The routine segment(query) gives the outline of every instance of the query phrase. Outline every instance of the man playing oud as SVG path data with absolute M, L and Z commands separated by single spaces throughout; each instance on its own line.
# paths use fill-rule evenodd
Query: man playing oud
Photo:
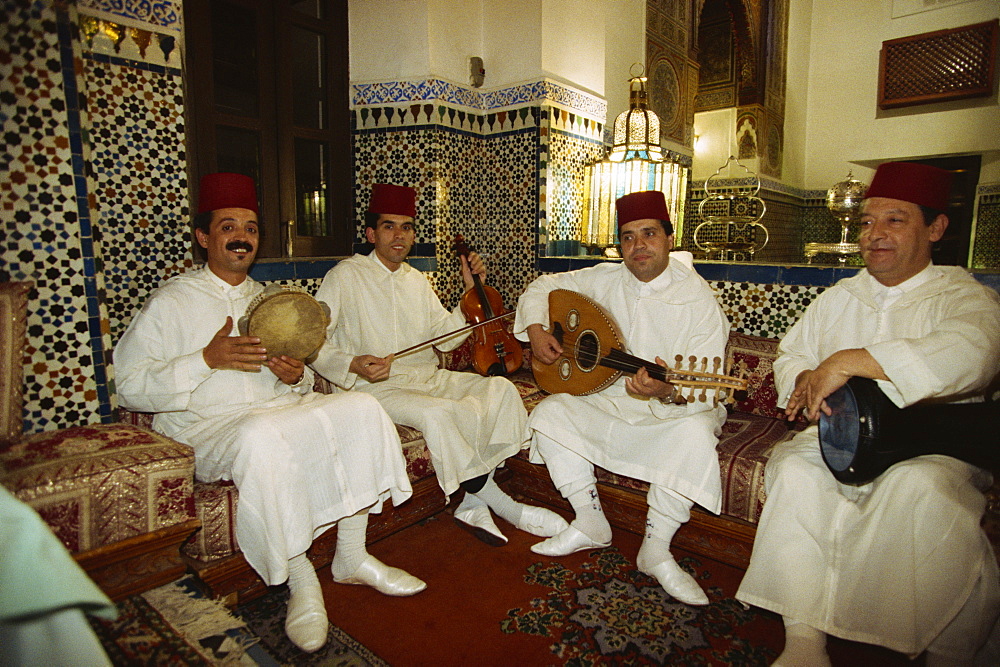
M 695 580 L 676 563 L 668 548 L 677 529 L 690 518 L 690 509 L 695 502 L 716 513 L 721 509 L 721 480 L 716 448 L 726 409 L 709 401 L 679 405 L 668 400 L 674 388 L 641 369 L 632 377 L 623 377 L 597 393 L 580 397 L 558 392 L 541 401 L 528 420 L 533 433 L 531 461 L 546 464 L 554 484 L 577 514 L 567 529 L 531 548 L 536 553 L 555 557 L 610 545 L 612 534 L 597 493 L 594 465 L 650 483 L 646 532 L 637 560 L 638 569 L 654 577 L 672 597 L 692 605 L 708 604 L 708 599 Z M 674 234 L 662 192 L 650 191 L 625 195 L 615 203 L 624 264 L 608 263 L 576 271 L 542 276 L 531 283 L 519 301 L 514 331 L 520 338 L 530 340 L 536 360 L 551 365 L 564 353 L 563 345 L 549 330 L 549 293 L 556 289 L 572 290 L 592 299 L 610 314 L 620 329 L 631 354 L 664 366 L 677 355 L 723 359 L 729 326 L 709 285 L 693 270 L 691 253 L 672 253 Z

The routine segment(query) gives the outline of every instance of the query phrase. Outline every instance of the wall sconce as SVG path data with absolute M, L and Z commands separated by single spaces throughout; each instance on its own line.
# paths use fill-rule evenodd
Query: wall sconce
M 602 160 L 584 166 L 584 195 L 585 203 L 581 233 L 581 243 L 590 249 L 606 256 L 617 256 L 617 233 L 615 201 L 622 196 L 636 191 L 657 190 L 664 193 L 678 244 L 682 238 L 688 169 L 682 165 L 663 159 L 663 152 L 659 142 L 659 118 L 647 107 L 646 77 L 641 75 L 641 64 L 639 76 L 631 73 L 629 109 L 617 116 L 614 125 L 614 142 L 609 155 Z

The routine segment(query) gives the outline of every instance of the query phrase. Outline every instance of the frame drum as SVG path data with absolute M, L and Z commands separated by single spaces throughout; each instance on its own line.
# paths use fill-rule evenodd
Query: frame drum
M 836 479 L 842 483 L 858 485 L 870 482 L 892 465 L 906 459 L 929 454 L 948 455 L 987 469 L 995 467 L 1000 456 L 1000 404 L 991 402 L 921 405 L 900 409 L 883 393 L 874 380 L 852 376 L 845 385 L 830 395 L 826 401 L 832 412 L 829 416 L 821 414 L 819 422 L 820 451 L 826 464 Z
M 241 335 L 259 337 L 269 356 L 286 356 L 302 361 L 311 362 L 325 341 L 327 328 L 330 322 L 329 308 L 305 292 L 273 286 L 267 288 L 251 302 L 244 317 L 240 318 L 239 327 Z

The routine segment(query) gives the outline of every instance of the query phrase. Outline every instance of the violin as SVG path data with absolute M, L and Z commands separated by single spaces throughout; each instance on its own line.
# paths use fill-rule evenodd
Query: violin
M 478 274 L 473 274 L 474 286 L 463 295 L 460 302 L 461 310 L 469 324 L 476 325 L 471 336 L 473 368 L 480 374 L 485 376 L 506 375 L 511 374 L 521 367 L 523 360 L 523 350 L 521 344 L 508 330 L 500 316 L 505 313 L 502 296 L 496 289 L 483 284 Z M 458 256 L 468 258 L 470 251 L 463 237 L 459 234 L 455 236 L 454 249 Z

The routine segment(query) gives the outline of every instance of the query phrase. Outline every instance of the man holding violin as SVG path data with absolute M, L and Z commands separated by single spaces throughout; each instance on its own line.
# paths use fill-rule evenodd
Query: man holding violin
M 526 412 L 516 387 L 504 378 L 443 370 L 429 342 L 443 336 L 435 345 L 444 352 L 457 348 L 468 335 L 468 331 L 449 337 L 444 335 L 465 327 L 466 319 L 459 308 L 449 312 L 442 305 L 425 276 L 405 261 L 415 239 L 416 192 L 413 188 L 389 184 L 377 184 L 373 187 L 366 218 L 365 235 L 374 248 L 369 255 L 354 255 L 330 269 L 315 297 L 332 309 L 327 341 L 312 367 L 339 387 L 358 390 L 375 396 L 395 422 L 422 430 L 441 489 L 449 496 L 461 488 L 467 492 L 454 515 L 459 524 L 487 543 L 497 547 L 508 542 L 493 520 L 490 509 L 518 528 L 539 536 L 552 536 L 567 525 L 555 512 L 513 501 L 492 479 L 493 471 L 527 442 Z M 485 267 L 476 252 L 461 258 L 463 279 L 467 290 L 474 287 L 473 274 L 485 275 Z
M 612 534 L 598 497 L 594 466 L 649 482 L 646 534 L 636 562 L 640 570 L 654 577 L 671 596 L 687 604 L 704 605 L 709 601 L 696 581 L 676 563 L 668 548 L 675 532 L 688 519 L 694 502 L 716 513 L 721 509 L 721 479 L 716 447 L 726 408 L 698 401 L 680 405 L 669 401 L 675 387 L 652 377 L 646 368 L 640 368 L 633 377 L 621 378 L 600 391 L 588 395 L 552 394 L 534 409 L 528 423 L 533 432 L 531 461 L 546 464 L 555 486 L 571 504 L 577 516 L 561 533 L 532 547 L 536 553 L 555 557 L 610 545 Z M 651 191 L 628 194 L 616 202 L 618 228 L 624 262 L 603 264 L 576 271 L 541 276 L 531 283 L 519 300 L 514 330 L 520 338 L 530 340 L 536 362 L 552 364 L 573 351 L 549 331 L 551 291 L 559 289 L 575 291 L 599 304 L 615 320 L 631 353 L 666 366 L 661 357 L 673 360 L 675 355 L 723 358 L 730 327 L 709 285 L 693 270 L 691 253 L 672 253 L 674 234 L 662 192 Z
M 785 648 L 775 665 L 829 665 L 826 635 L 882 646 L 915 657 L 926 650 L 926 665 L 998 664 L 1000 592 L 996 559 L 980 524 L 991 473 L 954 457 L 935 454 L 900 460 L 872 481 L 855 485 L 838 482 L 823 461 L 817 427 L 813 425 L 774 449 L 765 471 L 767 497 L 758 527 L 751 561 L 736 598 L 781 614 L 786 628 Z M 852 377 L 870 378 L 899 409 L 918 404 L 979 402 L 1000 369 L 1000 297 L 959 267 L 933 265 L 932 246 L 945 233 L 952 174 L 925 164 L 885 163 L 878 168 L 864 200 L 859 242 L 866 269 L 823 292 L 782 340 L 774 370 L 778 393 L 790 421 L 801 411 L 811 420 L 834 414 L 826 400 Z M 996 434 L 983 447 L 997 447 Z

